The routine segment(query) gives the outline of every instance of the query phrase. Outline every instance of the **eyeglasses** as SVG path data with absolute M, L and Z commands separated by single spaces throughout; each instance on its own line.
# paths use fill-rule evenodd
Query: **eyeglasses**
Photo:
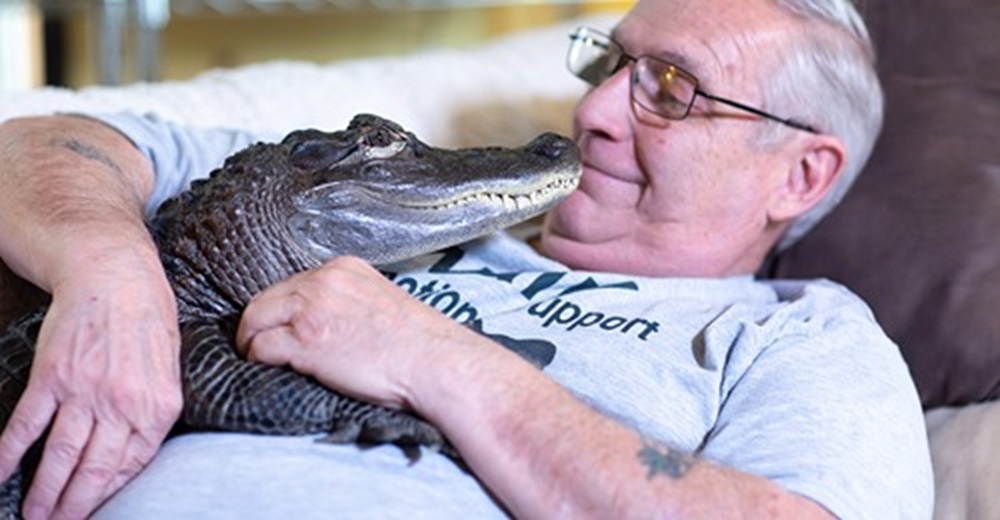
M 628 54 L 621 45 L 609 36 L 593 29 L 583 27 L 576 30 L 570 37 L 571 41 L 567 62 L 570 71 L 592 86 L 598 86 L 628 64 L 634 62 L 630 84 L 630 94 L 633 101 L 647 111 L 670 120 L 681 120 L 688 117 L 697 95 L 803 131 L 819 133 L 814 127 L 791 119 L 781 118 L 747 105 L 708 93 L 698 88 L 698 79 L 692 74 L 672 63 L 646 55 L 635 57 Z

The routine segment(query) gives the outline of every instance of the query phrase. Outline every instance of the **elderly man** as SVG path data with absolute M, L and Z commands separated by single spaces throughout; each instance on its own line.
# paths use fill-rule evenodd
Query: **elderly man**
M 575 128 L 586 166 L 579 189 L 548 216 L 533 248 L 504 234 L 464 245 L 458 252 L 413 260 L 386 277 L 358 259 L 340 258 L 265 291 L 248 306 L 236 338 L 249 359 L 293 367 L 342 392 L 421 414 L 443 430 L 468 463 L 468 472 L 441 456 L 428 456 L 410 468 L 393 449 L 315 446 L 310 439 L 201 434 L 172 438 L 140 475 L 104 505 L 97 516 L 141 518 L 230 513 L 241 518 L 302 514 L 368 516 L 517 517 L 760 517 L 920 518 L 929 516 L 932 503 L 930 468 L 919 403 L 900 356 L 857 297 L 829 282 L 759 281 L 753 277 L 772 250 L 796 239 L 836 202 L 864 163 L 880 124 L 881 102 L 868 36 L 852 4 L 839 0 L 640 0 L 610 36 L 586 28 L 573 34 L 570 67 L 594 86 L 575 110 Z M 177 128 L 158 120 L 118 116 L 17 121 L 4 126 L 0 255 L 14 271 L 53 293 L 54 302 L 43 329 L 29 386 L 0 442 L 0 472 L 8 473 L 30 443 L 51 424 L 49 441 L 26 505 L 28 516 L 83 516 L 126 484 L 150 460 L 179 411 L 176 309 L 141 216 L 144 201 L 154 205 L 255 136 Z M 475 307 L 487 330 L 550 341 L 557 353 L 543 372 L 410 295 L 405 286 L 446 287 Z M 595 318 L 587 326 L 567 318 L 575 313 Z

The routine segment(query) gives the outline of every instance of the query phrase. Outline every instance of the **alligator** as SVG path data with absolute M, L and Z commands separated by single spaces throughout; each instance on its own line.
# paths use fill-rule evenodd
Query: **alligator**
M 184 403 L 178 431 L 231 431 L 278 435 L 323 434 L 329 443 L 397 444 L 411 456 L 421 448 L 449 450 L 448 442 L 436 428 L 414 415 L 351 399 L 289 369 L 247 362 L 234 349 L 235 331 L 243 309 L 255 294 L 295 273 L 318 266 L 337 255 L 354 255 L 380 267 L 450 247 L 510 226 L 546 211 L 576 187 L 581 169 L 579 151 L 570 139 L 547 132 L 520 148 L 497 147 L 448 149 L 429 146 L 394 122 L 369 114 L 356 115 L 346 129 L 332 132 L 309 129 L 293 131 L 278 143 L 256 143 L 226 159 L 221 167 L 160 207 L 148 224 L 177 299 L 181 336 L 181 367 Z M 0 335 L 0 423 L 5 424 L 25 387 L 44 308 L 16 322 Z M 0 488 L 0 507 L 16 518 L 22 494 L 33 468 L 26 456 L 20 471 Z

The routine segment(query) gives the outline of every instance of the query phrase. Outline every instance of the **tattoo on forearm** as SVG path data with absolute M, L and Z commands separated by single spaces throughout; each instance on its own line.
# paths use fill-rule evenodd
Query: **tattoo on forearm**
M 124 173 L 120 166 L 105 153 L 93 145 L 72 138 L 67 140 L 63 140 L 53 143 L 87 159 L 96 161 L 108 167 L 121 178 L 124 178 Z
M 638 453 L 639 460 L 648 469 L 647 479 L 651 479 L 660 474 L 664 474 L 676 480 L 682 478 L 694 464 L 696 460 L 693 455 L 680 451 L 672 449 L 648 440 L 644 440 L 642 449 Z

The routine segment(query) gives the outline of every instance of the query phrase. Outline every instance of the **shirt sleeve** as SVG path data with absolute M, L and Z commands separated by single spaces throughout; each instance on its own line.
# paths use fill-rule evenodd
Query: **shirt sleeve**
M 708 460 L 768 478 L 788 490 L 814 500 L 840 518 L 918 519 L 931 517 L 933 505 L 933 481 L 926 430 L 917 393 L 896 345 L 886 336 L 862 301 L 845 289 L 833 284 L 805 289 L 819 293 L 790 304 L 775 316 L 743 331 L 743 341 L 766 343 L 764 348 L 749 348 L 744 360 L 737 351 L 726 365 L 736 374 L 730 387 L 721 389 L 723 401 L 715 427 L 706 440 L 702 454 Z
M 257 133 L 233 129 L 191 127 L 168 121 L 154 114 L 141 114 L 124 112 L 105 114 L 84 114 L 116 129 L 124 135 L 151 161 L 155 173 L 154 187 L 145 207 L 146 218 L 151 217 L 163 202 L 187 189 L 193 180 L 206 177 L 212 170 L 221 166 L 226 157 L 256 142 L 269 142 L 281 140 L 281 136 L 276 134 Z

